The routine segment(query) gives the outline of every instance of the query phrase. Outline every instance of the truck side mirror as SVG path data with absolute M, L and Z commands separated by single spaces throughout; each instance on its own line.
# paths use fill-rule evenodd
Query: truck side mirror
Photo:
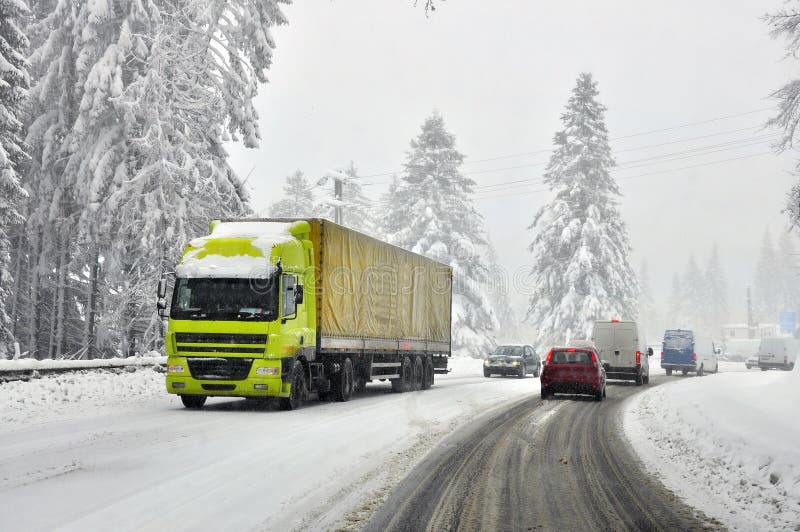
M 652 347 L 648 347 L 647 350 L 647 356 L 649 357 L 653 356 L 653 351 Z
M 165 313 L 167 305 L 166 301 L 164 297 L 159 297 L 157 304 L 158 314 L 161 318 L 165 317 Z
M 158 283 L 157 292 L 157 297 L 160 299 L 164 299 L 166 296 L 167 283 L 167 279 L 165 277 L 161 277 Z
M 304 299 L 304 287 L 302 284 L 298 284 L 296 285 L 295 286 L 295 301 L 296 305 L 299 305 L 303 303 Z

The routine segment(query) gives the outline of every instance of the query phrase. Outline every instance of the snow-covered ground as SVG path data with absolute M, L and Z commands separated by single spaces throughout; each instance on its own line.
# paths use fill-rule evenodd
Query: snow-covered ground
M 624 418 L 625 431 L 643 462 L 659 476 L 663 483 L 690 504 L 734 530 L 800 530 L 800 365 L 792 372 L 746 370 L 743 363 L 720 363 L 720 374 L 703 377 L 673 377 L 675 382 L 648 390 L 632 399 L 627 406 Z
M 262 408 L 240 399 L 211 399 L 202 411 L 185 411 L 177 398 L 164 393 L 163 375 L 148 367 L 121 374 L 98 372 L 48 376 L 28 382 L 0 384 L 0 530 L 100 530 L 112 525 L 119 530 L 357 529 L 411 467 L 446 435 L 482 414 L 539 392 L 539 379 L 483 378 L 481 360 L 452 359 L 453 373 L 438 377 L 432 390 L 393 395 L 387 383 L 368 386 L 367 392 L 346 403 L 312 403 L 295 413 Z

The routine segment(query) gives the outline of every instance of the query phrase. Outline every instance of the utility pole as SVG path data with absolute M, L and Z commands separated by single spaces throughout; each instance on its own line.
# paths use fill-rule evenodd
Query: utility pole
M 749 285 L 747 288 L 747 304 L 748 326 L 748 338 L 753 339 L 755 335 L 753 319 L 752 307 L 751 294 L 751 290 Z

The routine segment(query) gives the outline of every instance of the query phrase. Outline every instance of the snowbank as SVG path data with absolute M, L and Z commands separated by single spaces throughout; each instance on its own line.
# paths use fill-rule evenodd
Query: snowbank
M 86 360 L 55 360 L 51 359 L 39 360 L 34 359 L 0 360 L 0 371 L 19 371 L 65 369 L 81 369 L 104 368 L 134 366 L 150 366 L 160 364 L 165 364 L 167 358 L 154 351 L 147 354 L 147 356 L 137 357 L 102 359 Z
M 732 530 L 787 529 L 800 531 L 800 365 L 792 372 L 748 372 L 726 373 L 700 378 L 680 378 L 673 383 L 648 390 L 629 403 L 624 416 L 625 431 L 643 462 L 658 474 L 665 485 L 693 506 L 718 519 Z

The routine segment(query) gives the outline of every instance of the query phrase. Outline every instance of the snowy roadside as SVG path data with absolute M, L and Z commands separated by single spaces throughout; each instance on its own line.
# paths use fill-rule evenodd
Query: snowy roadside
M 346 403 L 313 403 L 293 413 L 259 408 L 239 399 L 212 399 L 202 411 L 185 411 L 177 398 L 163 392 L 163 375 L 145 367 L 132 373 L 85 372 L 0 385 L 0 487 L 5 507 L 19 510 L 0 514 L 0 529 L 48 530 L 56 527 L 66 530 L 98 529 L 109 522 L 122 523 L 120 530 L 315 529 L 359 529 L 407 472 L 446 436 L 479 416 L 539 392 L 539 379 L 483 378 L 481 360 L 453 358 L 453 373 L 438 377 L 432 390 L 393 395 L 386 382 L 368 386 L 367 392 Z M 41 498 L 54 495 L 45 514 L 36 510 Z M 252 493 L 259 493 L 259 505 L 252 504 Z M 77 502 L 91 499 L 91 506 Z
M 625 432 L 642 461 L 658 476 L 665 485 L 692 506 L 719 520 L 731 530 L 800 530 L 800 365 L 793 372 L 729 371 L 721 365 L 722 373 L 701 378 L 676 378 L 675 382 L 645 391 L 629 401 L 624 416 Z

